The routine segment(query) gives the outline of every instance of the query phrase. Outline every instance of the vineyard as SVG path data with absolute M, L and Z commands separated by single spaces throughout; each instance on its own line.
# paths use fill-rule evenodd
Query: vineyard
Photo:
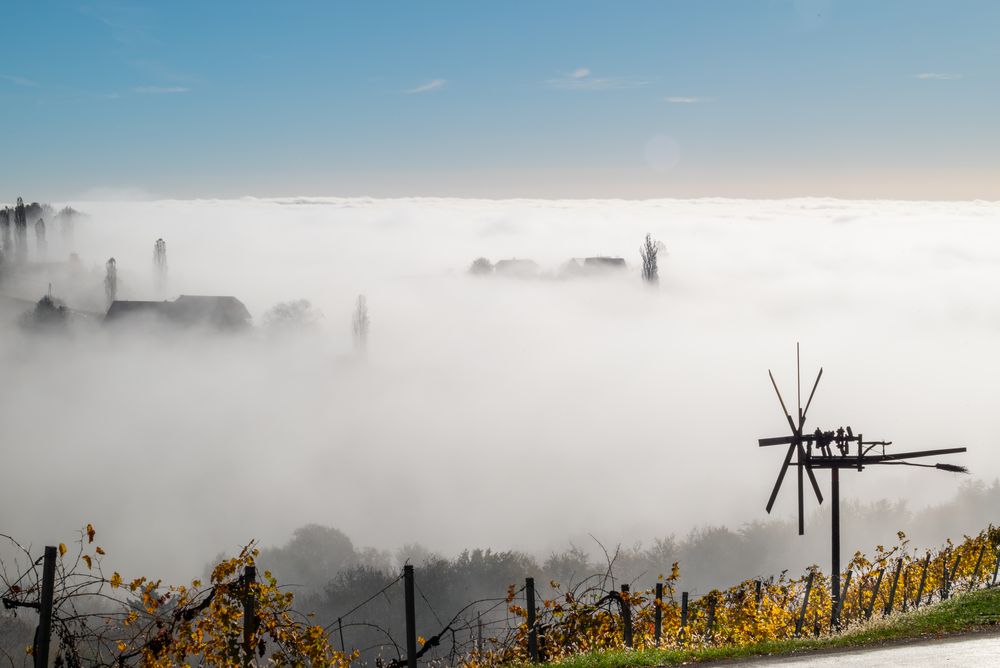
M 420 571 L 413 566 L 326 626 L 295 607 L 294 597 L 268 572 L 258 573 L 255 563 L 258 552 L 253 545 L 215 566 L 206 583 L 196 580 L 185 586 L 165 586 L 161 581 L 104 572 L 105 550 L 96 543 L 96 532 L 89 524 L 72 550 L 62 543 L 39 557 L 5 536 L 19 554 L 15 576 L 2 569 L 4 609 L 40 620 L 33 642 L 18 653 L 5 649 L 8 665 L 49 665 L 45 658 L 53 655 L 57 666 L 168 666 L 201 661 L 213 665 L 301 665 L 346 667 L 353 663 L 392 668 L 428 663 L 470 666 L 491 666 L 528 662 L 557 662 L 587 651 L 737 647 L 807 636 L 827 636 L 867 624 L 873 619 L 914 610 L 973 589 L 996 586 L 1000 564 L 1000 529 L 992 527 L 930 553 L 913 550 L 901 532 L 896 547 L 879 547 L 871 557 L 856 552 L 842 576 L 842 601 L 831 601 L 829 576 L 814 567 L 799 577 L 780 576 L 746 581 L 693 598 L 678 588 L 680 565 L 647 586 L 615 581 L 613 555 L 608 555 L 606 571 L 571 585 L 544 583 L 545 595 L 538 595 L 532 577 L 493 598 L 473 601 L 449 616 L 439 616 L 420 588 Z M 403 633 L 390 621 L 377 618 L 388 606 L 401 609 L 405 618 Z M 418 596 L 431 618 L 416 620 Z M 378 638 L 358 648 L 344 638 Z M 417 635 L 418 624 L 436 631 L 426 637 Z
M 511 599 L 511 610 L 523 620 L 513 637 L 498 643 L 498 647 L 473 658 L 477 664 L 488 665 L 527 660 L 558 660 L 580 652 L 610 649 L 684 648 L 711 645 L 740 646 L 804 636 L 835 633 L 884 615 L 915 609 L 974 588 L 997 585 L 1000 530 L 991 526 L 975 537 L 967 537 L 958 545 L 950 544 L 935 553 L 919 554 L 909 550 L 904 534 L 900 533 L 900 544 L 890 549 L 881 548 L 870 558 L 857 552 L 842 577 L 842 603 L 836 607 L 831 600 L 829 578 L 815 567 L 795 580 L 782 575 L 768 580 L 748 580 L 724 590 L 715 590 L 693 601 L 673 586 L 679 570 L 659 580 L 655 587 L 632 593 L 627 585 L 616 593 L 599 590 L 567 591 L 561 596 L 541 602 L 541 610 L 534 625 L 528 624 L 528 611 Z

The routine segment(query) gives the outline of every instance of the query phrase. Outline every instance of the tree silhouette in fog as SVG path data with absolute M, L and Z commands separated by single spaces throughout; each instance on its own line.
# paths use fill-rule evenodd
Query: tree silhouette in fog
M 315 329 L 323 317 L 321 312 L 313 308 L 311 302 L 305 299 L 281 302 L 272 307 L 262 316 L 261 323 L 264 329 L 270 332 L 280 332 L 307 331 Z
M 162 291 L 165 288 L 167 280 L 167 254 L 165 241 L 160 238 L 155 241 L 153 257 L 154 270 L 157 288 Z
M 471 265 L 469 269 L 469 273 L 475 275 L 483 275 L 492 274 L 494 270 L 494 267 L 490 260 L 484 257 L 478 257 Z
M 352 322 L 355 345 L 358 350 L 363 352 L 366 348 L 370 325 L 370 321 L 366 298 L 364 295 L 359 295 L 357 299 Z
M 50 294 L 46 294 L 36 304 L 35 308 L 22 316 L 21 325 L 27 329 L 43 331 L 54 331 L 63 329 L 68 325 L 69 311 L 62 302 L 53 298 Z
M 284 546 L 263 549 L 259 557 L 260 563 L 274 572 L 284 582 L 313 590 L 320 589 L 329 583 L 339 572 L 359 564 L 361 558 L 350 538 L 340 530 L 315 524 L 308 524 L 295 530 L 291 539 Z
M 44 255 L 47 251 L 46 228 L 45 222 L 43 218 L 39 218 L 34 224 L 36 239 L 36 250 L 39 255 Z
M 658 252 L 662 248 L 662 244 L 652 238 L 650 234 L 647 234 L 640 249 L 640 254 L 642 262 L 642 279 L 649 284 L 654 285 L 658 284 L 659 280 L 658 269 Z
M 15 257 L 18 261 L 23 261 L 27 255 L 27 222 L 25 205 L 22 198 L 18 196 L 14 214 L 14 235 Z
M 11 252 L 12 244 L 11 221 L 12 223 L 13 210 L 8 207 L 0 208 L 0 248 L 5 252 Z
M 104 280 L 106 297 L 109 307 L 117 298 L 118 283 L 117 280 L 117 270 L 115 258 L 111 257 L 106 264 L 106 275 Z

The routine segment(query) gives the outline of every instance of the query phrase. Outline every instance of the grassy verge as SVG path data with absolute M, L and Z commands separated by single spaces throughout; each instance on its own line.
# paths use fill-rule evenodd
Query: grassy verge
M 786 655 L 826 649 L 853 648 L 909 639 L 959 633 L 1000 623 L 1000 588 L 958 595 L 947 601 L 912 612 L 874 621 L 836 636 L 765 642 L 739 647 L 712 647 L 684 650 L 605 651 L 578 655 L 561 661 L 559 665 L 566 668 L 628 668 L 642 666 L 666 666 L 726 659 L 744 659 L 768 655 Z

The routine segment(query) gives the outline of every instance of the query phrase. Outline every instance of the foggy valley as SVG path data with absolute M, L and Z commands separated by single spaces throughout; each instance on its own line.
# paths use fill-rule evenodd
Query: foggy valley
M 4 531 L 38 545 L 92 522 L 123 567 L 178 581 L 200 571 L 211 558 L 256 538 L 265 546 L 282 546 L 296 528 L 312 523 L 338 528 L 359 545 L 391 552 L 412 543 L 446 556 L 467 548 L 517 549 L 541 559 L 575 544 L 597 558 L 595 541 L 628 546 L 711 526 L 739 527 L 770 519 L 762 510 L 781 457 L 755 440 L 787 431 L 766 372 L 772 368 L 786 396 L 795 389 L 795 342 L 801 342 L 804 384 L 825 367 L 809 421 L 826 429 L 848 424 L 908 450 L 965 445 L 972 479 L 991 485 L 999 472 L 988 399 L 998 388 L 990 357 L 1000 316 L 994 295 L 1000 281 L 996 203 L 848 201 L 826 199 L 593 201 L 414 199 L 249 199 L 70 203 L 82 213 L 69 237 L 50 230 L 45 260 L 60 261 L 77 252 L 82 270 L 73 283 L 52 282 L 52 295 L 85 312 L 63 335 L 39 334 L 21 325 L 21 309 L 7 305 L 1 361 L 6 482 L 0 490 Z M 239 335 L 164 326 L 160 323 L 100 325 L 105 260 L 116 257 L 119 300 L 171 300 L 180 295 L 232 295 L 246 304 L 256 327 Z M 863 504 L 902 501 L 914 512 L 952 500 L 967 477 L 903 468 L 881 468 L 865 475 L 843 474 L 842 495 Z M 864 540 L 892 543 L 898 528 L 928 547 L 980 524 L 922 527 L 902 512 L 886 514 Z M 826 552 L 827 532 L 812 526 L 802 539 L 785 523 L 787 545 L 808 545 L 762 563 L 774 571 L 805 566 Z M 470 276 L 469 266 L 480 255 L 490 259 L 529 258 L 539 264 L 536 277 Z M 662 243 L 659 289 L 649 289 L 639 278 L 639 245 L 647 232 Z M 566 275 L 565 262 L 587 256 L 623 257 L 628 268 L 595 275 Z M 311 324 L 281 327 L 266 315 L 277 303 L 309 300 Z M 350 320 L 357 295 L 366 295 L 372 325 L 366 352 L 353 346 Z M 47 291 L 51 275 L 42 271 L 6 295 L 36 302 Z M 168 282 L 156 285 L 152 243 L 162 236 L 168 248 Z M 794 488 L 783 489 L 774 515 L 786 521 L 794 513 Z M 873 547 L 846 528 L 844 553 Z
M 821 0 L 568 2 L 150 2 L 146 0 L 45 1 L 4 6 L 5 46 L 0 79 L 4 156 L 0 169 L 0 587 L 0 667 L 311 666 L 315 668 L 637 668 L 706 663 L 847 661 L 985 666 L 1000 648 L 1000 460 L 994 403 L 1000 394 L 1000 137 L 996 1 Z

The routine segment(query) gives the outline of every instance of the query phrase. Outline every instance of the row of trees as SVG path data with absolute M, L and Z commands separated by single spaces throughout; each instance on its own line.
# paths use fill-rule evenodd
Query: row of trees
M 613 584 L 628 583 L 645 587 L 680 564 L 679 574 L 671 580 L 677 591 L 690 591 L 695 598 L 750 578 L 766 578 L 787 568 L 800 571 L 829 549 L 824 540 L 798 537 L 794 521 L 768 521 L 732 528 L 721 526 L 701 527 L 684 536 L 663 536 L 648 544 L 605 548 L 592 539 L 540 558 L 524 552 L 508 550 L 468 549 L 449 559 L 418 545 L 405 545 L 392 552 L 358 547 L 342 531 L 313 524 L 297 529 L 287 545 L 262 550 L 259 560 L 282 581 L 298 583 L 302 608 L 315 613 L 318 621 L 327 626 L 396 578 L 402 563 L 416 563 L 424 599 L 418 601 L 418 614 L 425 637 L 435 631 L 436 617 L 445 618 L 473 600 L 498 596 L 509 584 L 522 582 L 527 574 L 535 577 L 541 596 L 557 594 L 544 583 L 554 581 L 570 585 L 607 570 L 613 561 Z M 844 516 L 851 522 L 851 535 L 857 537 L 859 548 L 890 543 L 900 526 L 908 526 L 915 545 L 940 545 L 948 536 L 973 533 L 995 520 L 995 509 L 1000 506 L 1000 484 L 967 483 L 955 499 L 944 505 L 913 512 L 900 503 L 845 504 Z M 366 605 L 365 619 L 399 630 L 403 622 L 397 598 L 380 598 Z M 364 647 L 380 642 L 380 630 L 350 627 L 347 644 Z
M 2 253 L 4 257 L 11 256 L 15 262 L 22 262 L 27 259 L 28 251 L 28 229 L 29 213 L 34 214 L 31 218 L 35 228 L 38 252 L 42 253 L 46 247 L 45 234 L 45 223 L 40 214 L 41 206 L 36 203 L 25 206 L 23 199 L 19 197 L 14 208 L 6 207 L 0 210 L 0 240 L 2 240 Z
M 220 556 L 199 579 L 178 586 L 105 569 L 106 554 L 88 524 L 74 550 L 60 544 L 55 576 L 53 629 L 57 665 L 251 665 L 259 661 L 306 665 L 344 666 L 360 656 L 353 648 L 379 648 L 394 656 L 405 625 L 399 571 L 402 563 L 417 563 L 416 631 L 425 647 L 453 645 L 451 664 L 496 665 L 525 661 L 533 651 L 527 631 L 526 594 L 517 587 L 530 575 L 537 584 L 537 621 L 548 660 L 586 650 L 619 648 L 634 641 L 635 647 L 688 647 L 705 643 L 743 644 L 790 637 L 803 630 L 825 632 L 836 626 L 824 575 L 812 566 L 802 578 L 757 571 L 748 547 L 772 538 L 756 526 L 732 533 L 725 541 L 701 531 L 683 540 L 664 539 L 649 549 L 599 549 L 596 562 L 576 547 L 541 562 L 518 551 L 468 550 L 449 560 L 408 545 L 393 554 L 357 549 L 344 533 L 312 524 L 298 530 L 286 546 L 260 550 L 252 543 L 234 557 Z M 913 549 L 901 532 L 897 547 L 877 547 L 871 558 L 858 551 L 848 566 L 854 578 L 838 618 L 845 623 L 861 622 L 882 611 L 919 605 L 996 580 L 1000 531 L 991 527 L 932 553 Z M 39 607 L 41 572 L 37 556 L 7 537 L 8 545 L 0 554 L 21 553 L 14 563 L 0 564 L 0 595 L 8 612 Z M 16 666 L 31 642 L 32 610 L 25 624 L 0 614 L 0 651 Z M 967 486 L 963 498 L 936 510 L 951 517 L 971 501 L 987 515 L 995 512 L 1000 486 Z M 694 588 L 686 572 L 700 561 L 734 557 L 739 575 L 719 568 L 705 587 Z M 662 602 L 653 601 L 655 581 L 663 586 Z M 692 592 L 690 605 L 681 604 L 680 591 Z M 624 624 L 621 610 L 631 608 L 631 625 Z M 662 640 L 655 633 L 654 619 L 661 622 Z M 487 643 L 476 641 L 477 624 Z M 278 587 L 279 580 L 295 587 Z
M 81 214 L 70 207 L 65 207 L 57 213 L 50 205 L 36 202 L 26 204 L 22 198 L 18 197 L 15 205 L 0 207 L 0 263 L 6 262 L 21 263 L 27 261 L 29 253 L 28 240 L 30 227 L 34 230 L 36 254 L 43 259 L 48 249 L 47 227 L 45 217 L 57 219 L 61 224 L 63 237 L 72 238 L 75 219 Z

